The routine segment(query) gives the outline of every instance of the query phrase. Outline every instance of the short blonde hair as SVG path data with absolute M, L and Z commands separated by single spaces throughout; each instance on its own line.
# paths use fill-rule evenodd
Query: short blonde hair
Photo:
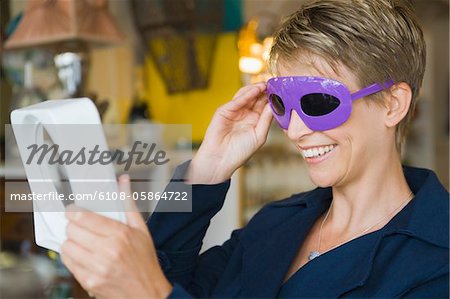
M 406 116 L 399 124 L 396 129 L 396 144 L 399 152 L 407 131 L 408 125 L 412 117 L 420 88 L 422 83 L 426 61 L 426 48 L 423 33 L 417 19 L 408 3 L 404 1 L 394 0 L 321 0 L 305 4 L 297 11 L 286 18 L 275 34 L 273 47 L 270 54 L 269 67 L 274 73 L 278 63 L 283 62 L 295 61 L 300 53 L 311 53 L 323 57 L 337 73 L 337 65 L 341 64 L 348 68 L 358 79 L 361 88 L 377 82 L 383 82 L 391 78 L 395 83 L 406 82 L 412 90 L 412 96 L 410 108 Z

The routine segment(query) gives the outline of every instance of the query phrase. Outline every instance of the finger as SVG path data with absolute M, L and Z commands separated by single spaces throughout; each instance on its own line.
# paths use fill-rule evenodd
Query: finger
M 69 270 L 80 284 L 88 293 L 90 297 L 93 297 L 93 294 L 89 289 L 87 285 L 93 283 L 86 283 L 92 281 L 92 277 L 93 275 L 88 271 L 82 267 L 77 264 L 74 260 L 65 255 L 61 255 L 61 258 L 64 264 Z
M 247 107 L 251 108 L 255 103 L 258 100 L 259 96 L 264 90 L 262 90 L 256 86 L 251 86 L 253 87 L 239 97 L 234 99 L 223 106 L 225 108 L 228 110 L 233 111 L 237 111 L 243 108 L 243 107 Z
M 118 182 L 119 192 L 126 195 L 125 198 L 124 205 L 125 203 L 125 211 L 139 211 L 135 202 L 132 198 L 131 193 L 131 187 L 130 178 L 128 174 L 124 174 L 124 175 L 119 176 Z
M 148 233 L 148 229 L 140 212 L 125 212 L 126 214 L 127 222 L 130 226 L 146 233 Z
M 257 83 L 245 86 L 238 90 L 239 91 L 233 96 L 233 100 L 239 97 L 240 97 L 251 89 L 255 87 L 260 88 L 261 90 L 265 89 L 266 83 L 264 82 L 259 82 Z
M 249 85 L 243 88 L 233 97 L 232 101 L 238 101 L 242 99 L 243 98 L 248 98 L 248 95 L 249 93 L 254 94 L 254 93 L 258 94 L 262 92 L 266 89 L 266 87 L 265 83 L 259 83 L 255 84 Z
M 253 82 L 253 86 L 255 86 L 259 88 L 261 92 L 265 90 L 267 86 L 267 82 L 263 81 L 258 82 L 254 83 Z
M 234 100 L 239 97 L 240 97 L 244 94 L 246 93 L 253 88 L 253 85 L 247 85 L 239 89 L 233 97 L 232 100 Z
M 74 275 L 77 280 L 81 283 L 81 278 L 87 278 L 81 276 L 80 273 L 81 266 L 80 266 L 76 263 L 74 259 L 71 258 L 66 254 L 61 251 L 61 255 L 60 256 L 63 263 L 70 272 Z
M 95 257 L 93 253 L 87 250 L 83 247 L 76 243 L 71 240 L 67 240 L 62 244 L 61 249 L 61 257 L 65 259 L 70 264 L 65 266 L 71 267 L 70 270 L 77 268 L 77 269 L 82 268 L 92 273 L 97 271 L 95 270 L 98 269 L 98 257 Z M 93 263 L 94 260 L 97 263 Z
M 126 212 L 127 224 L 133 227 L 147 232 L 148 230 L 146 226 L 142 216 L 138 208 L 136 203 L 131 196 L 126 196 L 125 204 L 126 206 Z M 128 175 L 123 175 L 119 177 L 119 191 L 129 195 L 131 194 L 130 179 Z
M 113 232 L 121 228 L 124 224 L 120 222 L 95 213 L 79 207 L 75 205 L 71 205 L 66 208 L 65 215 L 68 220 L 73 222 L 83 228 L 91 231 L 101 236 L 109 236 Z
M 101 236 L 91 231 L 81 227 L 75 223 L 69 220 L 66 230 L 67 238 L 83 247 L 87 250 L 91 252 L 95 252 L 100 246 L 105 246 L 101 242 Z
M 266 104 L 258 122 L 255 129 L 256 134 L 259 140 L 264 143 L 266 141 L 270 125 L 273 118 L 272 112 L 270 107 L 268 103 L 266 103 Z
M 258 113 L 259 114 L 261 114 L 264 109 L 264 108 L 268 102 L 268 99 L 266 94 L 262 94 L 256 102 L 253 107 L 252 110 Z

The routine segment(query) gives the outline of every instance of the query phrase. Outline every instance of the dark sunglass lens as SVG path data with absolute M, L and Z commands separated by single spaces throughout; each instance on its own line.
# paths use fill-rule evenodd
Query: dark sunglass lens
M 304 113 L 310 116 L 322 116 L 332 112 L 340 105 L 340 100 L 332 95 L 321 93 L 313 93 L 305 95 L 301 99 L 301 107 Z
M 281 116 L 285 114 L 285 107 L 281 98 L 281 97 L 275 94 L 271 94 L 269 97 L 270 102 L 274 111 L 276 114 Z

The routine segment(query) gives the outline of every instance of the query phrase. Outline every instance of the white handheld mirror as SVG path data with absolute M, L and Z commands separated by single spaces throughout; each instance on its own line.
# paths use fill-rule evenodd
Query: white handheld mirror
M 41 201 L 34 198 L 33 203 L 35 238 L 37 245 L 59 252 L 61 245 L 66 238 L 66 229 L 67 221 L 64 215 L 65 205 L 69 203 L 74 203 L 82 207 L 119 221 L 126 222 L 123 206 L 123 201 L 119 200 L 117 183 L 114 168 L 111 163 L 96 163 L 84 158 L 91 149 L 100 152 L 107 152 L 108 148 L 98 112 L 92 101 L 86 98 L 62 100 L 50 100 L 34 105 L 12 111 L 11 116 L 11 123 L 32 194 L 41 195 Z M 102 193 L 103 197 L 112 197 L 117 199 L 107 202 L 100 199 Z M 60 201 L 62 195 L 66 199 Z M 67 199 L 71 193 L 72 199 Z M 67 163 L 54 163 L 63 161 Z

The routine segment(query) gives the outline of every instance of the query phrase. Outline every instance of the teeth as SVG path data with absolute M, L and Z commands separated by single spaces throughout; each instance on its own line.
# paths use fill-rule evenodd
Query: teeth
M 319 154 L 319 150 L 318 152 L 317 148 L 314 148 L 313 150 L 313 154 L 314 156 L 318 156 Z
M 324 146 L 320 147 L 312 148 L 305 150 L 302 151 L 302 155 L 306 158 L 314 158 L 322 156 L 327 153 L 334 149 L 335 145 L 327 145 L 329 146 Z

